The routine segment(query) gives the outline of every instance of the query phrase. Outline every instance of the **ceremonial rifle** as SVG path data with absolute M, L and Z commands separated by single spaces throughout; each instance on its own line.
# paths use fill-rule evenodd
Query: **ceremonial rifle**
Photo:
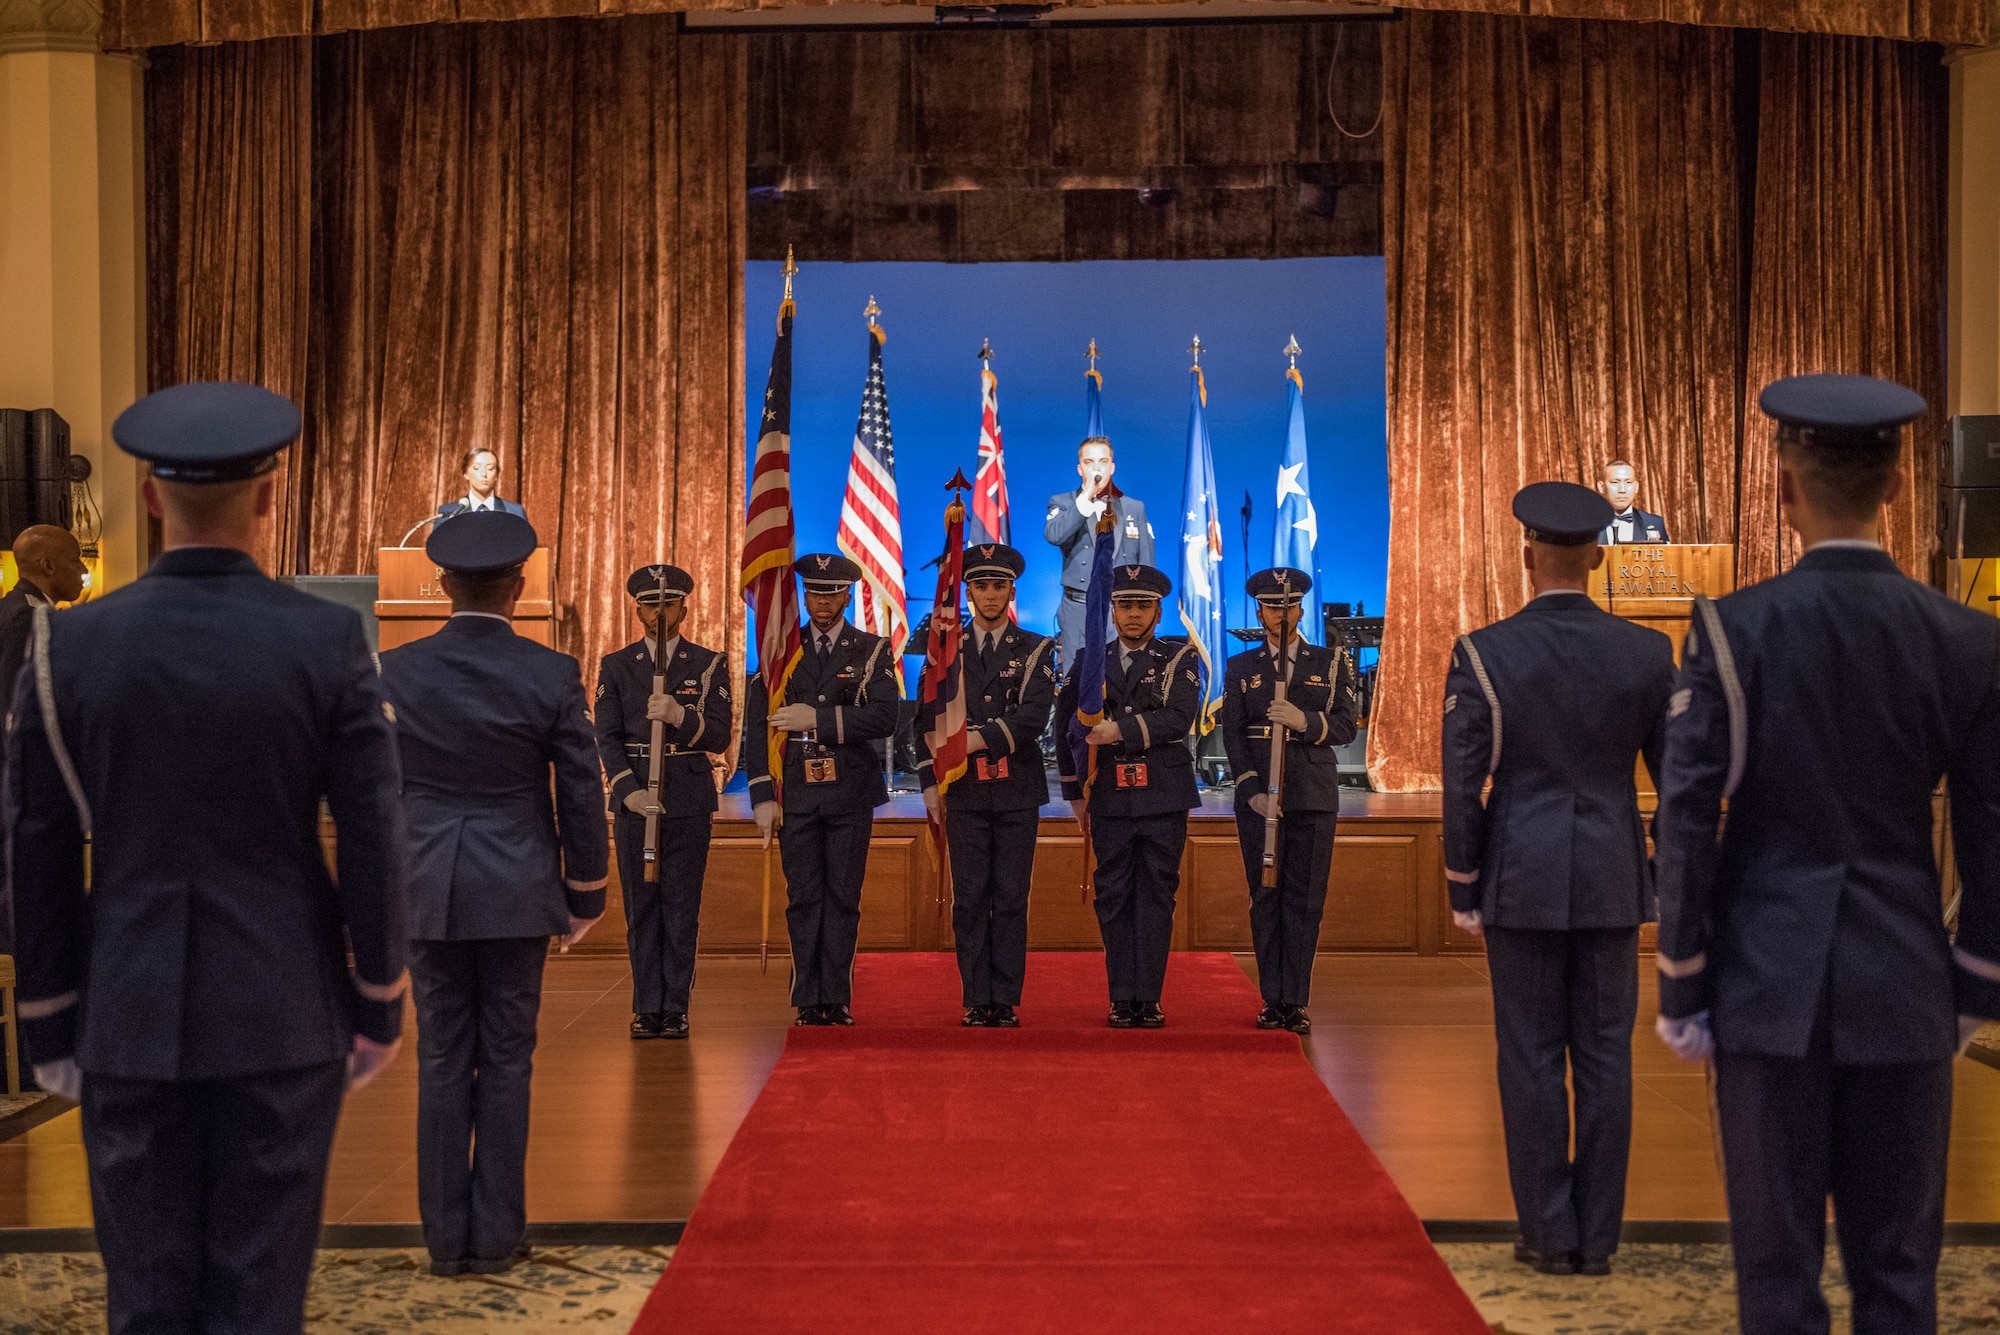
M 1271 747 L 1267 770 L 1267 801 L 1261 884 L 1267 888 L 1275 888 L 1279 883 L 1279 824 L 1281 816 L 1286 730 L 1273 719 L 1270 723 Z M 1281 598 L 1279 636 L 1269 637 L 1273 647 L 1274 667 L 1273 704 L 1286 702 L 1287 695 L 1289 633 L 1291 628 L 1284 612 L 1288 606 L 1289 576 L 1279 575 L 1279 591 Z
M 643 880 L 654 885 L 659 879 L 658 854 L 658 835 L 665 728 L 664 719 L 655 718 L 651 724 L 648 780 L 649 808 L 644 817 Z M 654 671 L 651 697 L 657 701 L 666 697 L 666 664 L 664 660 L 664 642 L 657 619 L 654 628 Z M 663 615 L 666 586 L 665 570 L 661 568 L 658 578 L 658 600 L 655 604 L 656 616 Z

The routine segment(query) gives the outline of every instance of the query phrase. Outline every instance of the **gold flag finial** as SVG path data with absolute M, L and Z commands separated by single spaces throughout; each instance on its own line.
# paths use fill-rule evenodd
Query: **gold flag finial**
M 1095 370 L 1095 363 L 1099 356 L 1097 345 L 1093 336 L 1085 352 L 1089 363 L 1089 369 Z
M 978 354 L 978 359 L 985 361 L 990 360 L 994 354 L 990 346 L 990 339 L 982 338 L 982 347 Z
M 864 316 L 871 327 L 877 325 L 876 317 L 881 314 L 881 310 L 877 304 L 875 298 L 871 295 L 864 310 Z
M 1296 359 L 1303 352 L 1294 334 L 1292 335 L 1282 353 L 1288 356 L 1292 368 L 1296 368 Z
M 786 261 L 782 273 L 785 281 L 783 299 L 787 301 L 792 300 L 792 279 L 799 271 L 794 258 L 794 251 L 792 245 L 788 244 Z
M 1202 342 L 1197 334 L 1193 339 L 1188 351 L 1193 358 L 1195 367 L 1199 367 L 1199 359 L 1204 349 Z

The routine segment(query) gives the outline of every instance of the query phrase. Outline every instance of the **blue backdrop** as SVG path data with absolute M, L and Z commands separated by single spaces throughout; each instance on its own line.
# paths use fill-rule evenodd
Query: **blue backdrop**
M 1248 624 L 1241 587 L 1246 574 L 1271 564 L 1276 479 L 1287 427 L 1286 340 L 1300 341 L 1313 496 L 1319 523 L 1317 582 L 1327 599 L 1382 609 L 1388 535 L 1385 417 L 1385 270 L 1380 256 L 1268 261 L 1102 262 L 1059 264 L 811 264 L 795 279 L 794 492 L 799 551 L 832 551 L 868 355 L 862 308 L 873 295 L 888 337 L 883 356 L 896 452 L 911 622 L 928 612 L 935 572 L 919 570 L 942 546 L 943 485 L 956 468 L 974 476 L 980 424 L 979 349 L 983 337 L 993 343 L 1015 544 L 1029 560 L 1017 603 L 1024 625 L 1053 634 L 1059 555 L 1040 536 L 1049 497 L 1076 486 L 1075 450 L 1084 426 L 1084 348 L 1095 337 L 1104 379 L 1104 422 L 1115 447 L 1120 488 L 1146 502 L 1158 538 L 1156 562 L 1175 574 L 1188 409 L 1187 346 L 1200 334 L 1223 527 L 1227 625 Z M 755 261 L 746 267 L 746 401 L 761 404 L 782 288 L 781 264 Z M 1239 514 L 1247 488 L 1254 505 L 1246 567 Z

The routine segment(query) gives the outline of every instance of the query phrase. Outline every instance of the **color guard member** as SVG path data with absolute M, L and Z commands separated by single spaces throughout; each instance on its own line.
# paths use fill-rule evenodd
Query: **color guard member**
M 510 620 L 537 537 L 527 519 L 502 511 L 479 511 L 437 526 L 425 546 L 453 603 L 450 619 L 436 633 L 380 654 L 383 685 L 394 708 L 403 767 L 403 796 L 414 846 L 411 967 L 418 1015 L 418 1196 L 433 1274 L 500 1274 L 526 1254 L 525 1180 L 532 1066 L 544 972 L 551 936 L 573 945 L 605 911 L 608 853 L 602 782 L 577 660 L 514 633 Z
M 1255 1020 L 1259 1028 L 1309 1033 L 1312 1025 L 1306 1013 L 1340 807 L 1337 747 L 1352 741 L 1357 732 L 1358 682 L 1347 652 L 1310 644 L 1297 630 L 1311 577 L 1301 569 L 1277 568 L 1257 573 L 1245 584 L 1267 636 L 1265 644 L 1230 657 L 1226 667 L 1221 727 L 1235 785 L 1235 814 L 1250 894 L 1250 923 L 1264 1006 Z M 1264 887 L 1262 869 L 1270 794 L 1267 776 L 1273 723 L 1286 730 L 1276 887 Z M 1275 686 L 1280 677 L 1287 683 L 1287 700 L 1275 701 Z M 1284 641 L 1282 666 L 1274 644 Z
M 143 496 L 160 522 L 165 551 L 137 582 L 51 620 L 45 607 L 13 704 L 6 788 L 24 1035 L 42 1087 L 80 1101 L 97 1240 L 105 1263 L 110 1331 L 299 1332 L 320 1225 L 326 1166 L 345 1089 L 365 1083 L 395 1054 L 403 1022 L 406 851 L 394 736 L 358 615 L 270 580 L 251 557 L 272 508 L 277 453 L 300 433 L 300 414 L 282 397 L 248 384 L 181 384 L 141 399 L 114 422 L 114 440 L 152 467 Z M 329 874 L 318 837 L 322 799 L 338 829 L 337 876 Z
M 1639 755 L 1657 777 L 1673 679 L 1672 646 L 1667 636 L 1604 612 L 1583 591 L 1605 555 L 1597 540 L 1610 516 L 1610 504 L 1587 487 L 1542 481 L 1517 492 L 1512 510 L 1527 530 L 1523 558 L 1535 596 L 1519 613 L 1458 639 L 1447 678 L 1443 732 L 1443 839 L 1453 918 L 1463 929 L 1484 935 L 1493 997 L 1503 1124 L 1519 1229 L 1516 1258 L 1546 1273 L 1606 1275 L 1620 1236 L 1631 1127 L 1631 1034 L 1637 1011 L 1637 935 L 1656 907 L 1633 773 Z M 1566 1064 L 1575 1102 L 1574 1161 Z
M 1098 767 L 1086 812 L 1096 861 L 1094 904 L 1106 952 L 1111 1028 L 1161 1028 L 1166 1020 L 1159 1004 L 1167 965 L 1189 811 L 1199 805 L 1193 762 L 1186 740 L 1201 705 L 1197 661 L 1191 645 L 1155 639 L 1163 599 L 1173 588 L 1170 578 L 1152 566 L 1130 565 L 1115 567 L 1110 616 L 1118 636 L 1105 649 L 1105 717 L 1090 730 Z M 1081 822 L 1085 816 L 1084 791 L 1089 775 L 1061 774 L 1063 792 Z M 1079 684 L 1073 668 L 1058 702 L 1056 716 L 1063 729 L 1076 713 Z M 1057 747 L 1065 772 L 1074 765 L 1067 745 Z
M 678 567 L 658 563 L 633 571 L 626 585 L 645 635 L 602 659 L 595 708 L 596 735 L 608 784 L 633 979 L 631 1038 L 686 1039 L 701 899 L 717 793 L 712 756 L 727 750 L 733 724 L 727 655 L 686 641 L 680 633 L 693 578 Z M 652 726 L 656 719 L 664 725 L 657 805 L 649 791 Z M 645 880 L 645 817 L 656 809 L 655 882 Z M 664 664 L 664 694 L 653 695 L 657 664 Z
M 925 801 L 934 818 L 942 812 L 951 859 L 953 924 L 967 1026 L 1017 1027 L 1027 952 L 1027 916 L 1040 808 L 1049 798 L 1040 746 L 1056 691 L 1053 640 L 1017 627 L 1009 615 L 1024 557 L 1005 544 L 978 544 L 965 549 L 963 574 L 973 619 L 960 649 L 961 687 L 967 718 L 967 770 L 940 799 L 923 737 L 917 738 Z
M 1778 423 L 1779 500 L 1807 550 L 1789 572 L 1697 607 L 1673 701 L 1658 819 L 1660 1034 L 1681 1057 L 1713 1056 L 1713 1087 L 1726 1181 L 1741 1326 L 1746 1335 L 1827 1331 L 1830 1317 L 1820 1287 L 1828 1196 L 1833 1202 L 1857 1335 L 1935 1331 L 1954 1055 L 1983 1019 L 2000 1017 L 2000 623 L 1904 576 L 1879 545 L 1881 507 L 1902 493 L 1901 428 L 1926 407 L 1909 389 L 1859 376 L 1806 375 L 1765 388 L 1760 406 Z M 1943 920 L 1931 797 L 1947 778 L 1961 894 L 1955 945 Z
M 803 583 L 808 623 L 802 628 L 800 660 L 787 683 L 785 703 L 772 710 L 760 675 L 751 684 L 747 706 L 746 763 L 755 818 L 767 842 L 776 828 L 788 895 L 786 914 L 793 964 L 792 1002 L 800 1025 L 852 1025 L 852 971 L 874 809 L 888 802 L 883 763 L 871 743 L 893 735 L 901 700 L 895 659 L 888 639 L 858 630 L 844 619 L 853 583 L 862 578 L 859 566 L 838 554 L 810 554 L 793 564 Z M 764 741 L 767 732 L 783 732 L 782 826 Z

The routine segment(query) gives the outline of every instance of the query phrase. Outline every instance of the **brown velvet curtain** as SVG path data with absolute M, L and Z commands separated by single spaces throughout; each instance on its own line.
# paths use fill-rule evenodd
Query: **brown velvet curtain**
M 460 456 L 472 444 L 493 446 L 503 461 L 502 494 L 522 501 L 551 555 L 559 644 L 594 674 L 596 657 L 638 635 L 623 589 L 634 566 L 664 558 L 694 574 L 688 633 L 743 657 L 743 605 L 736 589 L 743 505 L 742 297 L 745 62 L 740 38 L 679 35 L 670 17 L 417 28 L 159 53 L 149 106 L 176 116 L 150 127 L 155 329 L 189 351 L 153 362 L 160 383 L 196 374 L 251 374 L 303 403 L 306 419 L 279 546 L 312 573 L 372 573 L 377 551 L 462 488 Z
M 741 8 L 741 0 L 104 0 L 102 42 L 107 51 L 167 44 L 238 41 L 420 24 L 621 15 Z M 1495 14 L 1655 22 L 1892 37 L 1976 46 L 1987 43 L 1990 0 L 1406 0 L 1401 9 L 1476 10 Z M 1139 9 L 1172 0 L 1069 0 L 1067 7 Z M 758 8 L 818 5 L 825 0 L 765 0 Z
M 169 49 L 156 53 L 146 78 L 149 379 L 153 389 L 193 380 L 240 379 L 262 384 L 300 404 L 305 401 L 308 350 L 307 255 L 312 185 L 310 110 L 312 91 L 311 43 L 303 38 L 222 47 Z M 267 571 L 290 573 L 296 569 L 299 505 L 304 476 L 295 450 L 285 452 L 277 476 L 281 501 L 258 554 Z
M 1509 502 L 1520 484 L 1549 477 L 1592 483 L 1602 462 L 1622 455 L 1638 464 L 1644 505 L 1665 515 L 1677 542 L 1736 542 L 1740 581 L 1775 573 L 1782 563 L 1769 426 L 1755 408 L 1755 389 L 1776 376 L 1817 369 L 1897 377 L 1940 404 L 1944 87 L 1936 49 L 1871 39 L 1739 34 L 1687 27 L 1412 12 L 1390 32 L 1384 229 L 1388 276 L 1391 532 L 1384 648 L 1370 740 L 1370 777 L 1388 791 L 1436 787 L 1443 677 L 1453 637 L 1519 609 L 1528 594 Z M 1889 523 L 1889 545 L 1911 574 L 1929 574 L 1936 420 L 1919 424 L 1912 483 Z
M 742 602 L 736 591 L 742 505 L 743 50 L 738 38 L 677 36 L 671 18 L 420 27 L 320 39 L 316 157 L 321 193 L 315 214 L 312 565 L 317 572 L 372 570 L 376 553 L 442 500 L 462 493 L 461 453 L 474 443 L 494 447 L 503 461 L 502 493 L 521 500 L 551 553 L 562 647 L 587 661 L 636 635 L 623 587 L 631 568 L 660 558 L 695 575 L 688 631 L 741 654 Z
M 1796 537 L 1781 526 L 1771 422 L 1756 410 L 1754 389 L 1782 376 L 1821 370 L 1877 375 L 1910 385 L 1926 395 L 1931 410 L 1915 424 L 1905 448 L 1906 486 L 1886 515 L 1884 542 L 1908 575 L 1930 581 L 1936 547 L 1937 442 L 1945 429 L 1943 351 L 1948 74 L 1932 48 L 1880 40 L 1762 34 L 1757 141 L 1759 146 L 1749 308 L 1743 459 L 1737 536 L 1740 583 L 1768 577 L 1797 557 Z

